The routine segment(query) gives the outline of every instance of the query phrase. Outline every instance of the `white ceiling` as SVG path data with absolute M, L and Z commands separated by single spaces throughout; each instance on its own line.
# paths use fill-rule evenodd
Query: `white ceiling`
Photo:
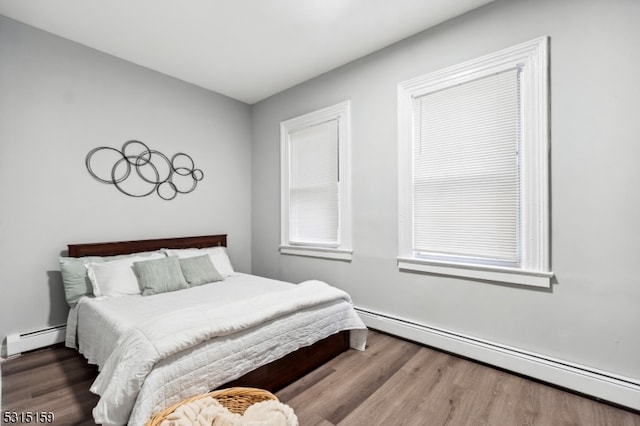
M 314 77 L 487 3 L 491 0 L 181 0 L 0 0 L 0 14 L 137 64 L 251 104 Z

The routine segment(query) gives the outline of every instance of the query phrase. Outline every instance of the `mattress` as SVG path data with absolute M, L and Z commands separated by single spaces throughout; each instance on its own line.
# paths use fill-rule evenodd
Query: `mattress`
M 351 346 L 363 350 L 366 339 L 366 328 L 348 301 L 340 299 L 324 303 L 274 318 L 256 327 L 252 327 L 235 334 L 219 336 L 171 355 L 157 362 L 147 376 L 134 401 L 101 401 L 94 411 L 95 418 L 109 418 L 108 424 L 125 424 L 127 417 L 130 425 L 144 424 L 153 414 L 180 400 L 196 394 L 206 392 L 296 350 L 343 330 L 351 330 Z M 242 306 L 240 300 L 289 289 L 294 284 L 238 273 L 223 281 L 178 291 L 150 296 L 133 295 L 108 299 L 82 298 L 69 314 L 67 345 L 75 347 L 92 363 L 97 364 L 101 370 L 125 334 L 138 324 L 160 318 L 168 312 L 184 309 L 197 310 L 199 306 L 223 310 L 232 304 Z

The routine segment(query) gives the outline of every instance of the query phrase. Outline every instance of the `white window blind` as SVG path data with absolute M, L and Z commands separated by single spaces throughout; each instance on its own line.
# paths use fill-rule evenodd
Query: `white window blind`
M 338 246 L 339 216 L 339 137 L 338 120 L 335 119 L 290 132 L 289 138 L 289 242 L 293 244 L 305 244 Z
M 415 98 L 413 102 L 414 141 L 413 148 L 413 251 L 419 256 L 443 256 L 464 257 L 502 263 L 517 263 L 519 256 L 520 175 L 519 170 L 520 113 L 519 68 L 511 69 L 449 87 Z
M 553 274 L 550 269 L 549 249 L 548 100 L 548 37 L 542 37 L 398 83 L 399 225 L 398 266 L 401 270 L 549 288 Z

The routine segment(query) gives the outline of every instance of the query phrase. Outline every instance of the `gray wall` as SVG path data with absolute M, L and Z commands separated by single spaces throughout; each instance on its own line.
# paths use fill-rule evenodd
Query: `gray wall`
M 252 199 L 253 273 L 296 282 L 312 278 L 323 279 L 350 292 L 356 305 L 371 310 L 630 377 L 640 380 L 640 276 L 636 268 L 640 254 L 640 199 L 638 195 L 640 147 L 640 87 L 637 77 L 640 66 L 640 2 L 633 0 L 601 1 L 522 0 L 498 1 L 256 104 L 252 109 L 253 155 Z M 550 291 L 397 271 L 395 258 L 398 253 L 396 83 L 545 35 L 551 38 L 552 240 L 552 267 L 557 279 Z M 352 263 L 279 255 L 279 122 L 347 99 L 352 100 L 353 237 L 354 255 Z
M 0 340 L 10 333 L 27 331 L 66 322 L 66 307 L 57 258 L 68 243 L 91 242 L 221 233 L 229 233 L 230 257 L 239 271 L 251 272 L 250 206 L 251 157 L 250 107 L 245 104 L 160 74 L 5 18 L 0 18 Z M 144 198 L 128 198 L 110 185 L 101 184 L 91 177 L 85 167 L 85 156 L 92 148 L 100 146 L 120 147 L 128 139 L 138 139 L 168 156 L 180 151 L 190 154 L 205 176 L 194 192 L 164 202 L 155 195 Z

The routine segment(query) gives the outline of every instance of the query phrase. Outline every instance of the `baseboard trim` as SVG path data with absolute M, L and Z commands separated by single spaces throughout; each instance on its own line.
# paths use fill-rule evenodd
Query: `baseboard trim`
M 573 363 L 484 340 L 413 322 L 392 316 L 356 307 L 357 312 L 368 327 L 492 365 L 600 399 L 636 410 L 640 410 L 640 381 Z
M 6 338 L 6 351 L 8 357 L 14 355 L 48 346 L 65 341 L 66 328 L 66 324 L 60 324 L 62 325 L 53 326 L 20 334 L 20 333 L 9 335 Z

